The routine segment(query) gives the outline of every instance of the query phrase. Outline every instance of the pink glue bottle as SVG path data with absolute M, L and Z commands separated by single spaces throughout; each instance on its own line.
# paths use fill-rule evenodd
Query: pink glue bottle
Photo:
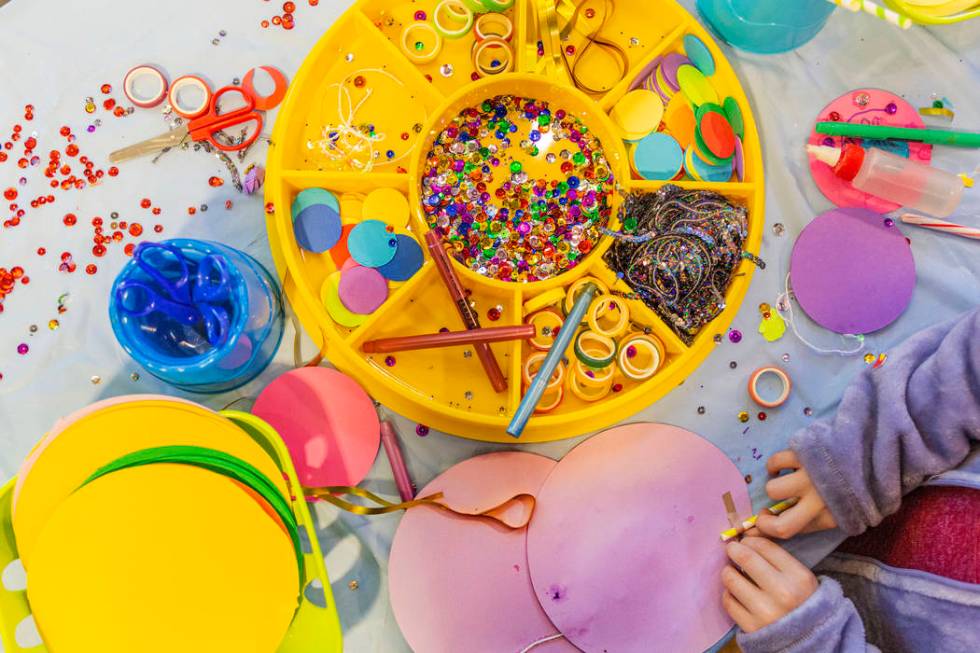
M 842 148 L 813 145 L 807 145 L 807 151 L 821 161 L 831 166 L 836 176 L 850 182 L 854 188 L 886 200 L 939 217 L 949 216 L 955 210 L 961 199 L 964 186 L 960 178 L 949 172 L 936 168 L 875 148 L 863 149 L 860 145 L 846 144 Z

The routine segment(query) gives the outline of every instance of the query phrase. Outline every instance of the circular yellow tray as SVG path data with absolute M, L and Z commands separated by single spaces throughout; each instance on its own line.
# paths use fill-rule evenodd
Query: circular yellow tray
M 690 181 L 671 182 L 681 187 L 714 190 L 749 209 L 749 235 L 745 249 L 758 254 L 764 221 L 763 167 L 758 133 L 747 99 L 729 63 L 706 31 L 673 0 L 619 0 L 602 33 L 621 41 L 630 63 L 630 73 L 606 93 L 587 95 L 571 84 L 556 48 L 587 43 L 574 32 L 568 44 L 547 38 L 550 25 L 562 25 L 574 3 L 559 2 L 557 14 L 543 10 L 555 2 L 520 0 L 507 13 L 514 23 L 515 72 L 472 81 L 471 38 L 445 41 L 441 53 L 429 63 L 415 64 L 401 52 L 401 29 L 421 10 L 431 19 L 437 0 L 407 3 L 390 0 L 360 0 L 331 27 L 312 50 L 292 83 L 274 128 L 266 173 L 266 208 L 270 245 L 287 297 L 311 339 L 324 349 L 331 363 L 360 382 L 378 400 L 407 417 L 449 433 L 485 441 L 514 442 L 505 429 L 522 396 L 520 369 L 529 347 L 517 341 L 490 345 L 508 380 L 508 390 L 494 393 L 471 346 L 394 353 L 394 365 L 385 364 L 386 354 L 365 354 L 359 344 L 374 339 L 464 328 L 428 253 L 422 269 L 406 283 L 392 283 L 388 301 L 354 329 L 333 323 L 321 300 L 321 287 L 336 267 L 330 253 L 312 254 L 299 248 L 293 235 L 291 205 L 296 194 L 305 188 L 324 187 L 339 196 L 344 224 L 359 222 L 364 196 L 377 188 L 392 188 L 406 195 L 412 208 L 407 231 L 421 241 L 428 228 L 419 206 L 419 165 L 434 136 L 464 107 L 505 92 L 545 100 L 581 117 L 600 139 L 621 192 L 653 192 L 667 183 L 632 179 L 624 145 L 607 115 L 644 67 L 670 52 L 683 52 L 683 36 L 692 33 L 706 43 L 718 66 L 710 81 L 721 97 L 734 96 L 744 115 L 745 174 L 743 182 L 709 183 Z M 641 301 L 628 302 L 634 321 L 650 326 L 666 347 L 666 360 L 656 375 L 643 382 L 624 381 L 622 390 L 592 404 L 568 394 L 558 410 L 531 418 L 519 442 L 551 441 L 606 427 L 641 410 L 682 382 L 713 349 L 715 335 L 726 331 L 743 299 L 756 266 L 743 260 L 727 292 L 725 310 L 688 346 Z M 485 327 L 522 324 L 522 303 L 548 290 L 566 286 L 585 274 L 596 276 L 611 288 L 630 291 L 601 258 L 613 241 L 606 236 L 579 265 L 557 277 L 533 283 L 511 283 L 489 279 L 452 262 Z M 369 170 L 325 156 L 319 146 L 325 126 L 339 124 L 352 110 L 338 93 L 340 83 L 353 92 L 354 126 L 372 125 L 381 139 Z M 581 78 L 595 79 L 604 66 L 615 69 L 614 60 L 596 54 L 576 70 Z M 491 323 L 486 316 L 490 307 L 501 307 L 501 319 Z M 622 197 L 616 194 L 613 215 Z

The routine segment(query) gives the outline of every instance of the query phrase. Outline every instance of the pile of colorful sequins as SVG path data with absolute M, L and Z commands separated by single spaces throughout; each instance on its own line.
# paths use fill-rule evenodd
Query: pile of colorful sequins
M 614 179 L 599 141 L 579 119 L 560 109 L 552 111 L 547 102 L 513 96 L 496 96 L 475 107 L 465 109 L 436 137 L 423 165 L 421 185 L 423 207 L 430 227 L 438 232 L 450 246 L 450 254 L 467 267 L 485 276 L 499 280 L 529 282 L 551 278 L 578 264 L 597 243 L 610 216 Z M 548 178 L 533 178 L 524 166 L 545 172 Z
M 742 257 L 763 265 L 757 258 L 742 252 L 748 234 L 747 211 L 714 192 L 682 189 L 668 184 L 654 194 L 630 194 L 620 209 L 623 233 L 607 232 L 618 240 L 606 254 L 607 264 L 633 289 L 635 296 L 653 308 L 689 345 L 701 328 L 725 308 L 725 292 Z

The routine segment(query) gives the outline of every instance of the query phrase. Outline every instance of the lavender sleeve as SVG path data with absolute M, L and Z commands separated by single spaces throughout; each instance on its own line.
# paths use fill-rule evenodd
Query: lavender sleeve
M 790 443 L 843 532 L 855 536 L 898 510 L 902 497 L 930 476 L 954 468 L 968 456 L 972 444 L 980 440 L 980 309 L 975 309 L 956 320 L 919 332 L 893 351 L 880 369 L 867 368 L 846 390 L 834 419 L 818 422 L 794 435 Z

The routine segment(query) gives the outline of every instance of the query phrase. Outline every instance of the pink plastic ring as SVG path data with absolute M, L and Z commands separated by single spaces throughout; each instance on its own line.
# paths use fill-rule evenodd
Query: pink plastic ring
M 186 75 L 175 79 L 170 88 L 168 96 L 168 100 L 175 113 L 185 118 L 190 119 L 198 118 L 207 111 L 212 94 L 212 91 L 205 81 L 199 77 L 191 75 Z M 179 104 L 178 92 L 187 87 L 197 87 L 202 93 L 201 104 L 191 107 L 184 107 Z
M 123 85 L 124 94 L 133 105 L 143 108 L 152 108 L 158 105 L 167 97 L 168 83 L 162 72 L 153 66 L 149 65 L 140 65 L 129 70 L 124 78 Z M 148 99 L 141 100 L 136 97 L 134 87 L 137 80 L 145 77 L 149 77 L 157 81 L 158 87 L 155 94 Z
M 748 383 L 748 391 L 750 396 L 758 405 L 768 408 L 774 408 L 782 405 L 787 399 L 792 388 L 792 384 L 790 378 L 781 368 L 774 366 L 768 366 L 757 369 L 750 377 Z M 773 374 L 780 379 L 783 387 L 779 395 L 775 400 L 769 401 L 765 400 L 759 395 L 757 386 L 759 379 L 765 374 Z

